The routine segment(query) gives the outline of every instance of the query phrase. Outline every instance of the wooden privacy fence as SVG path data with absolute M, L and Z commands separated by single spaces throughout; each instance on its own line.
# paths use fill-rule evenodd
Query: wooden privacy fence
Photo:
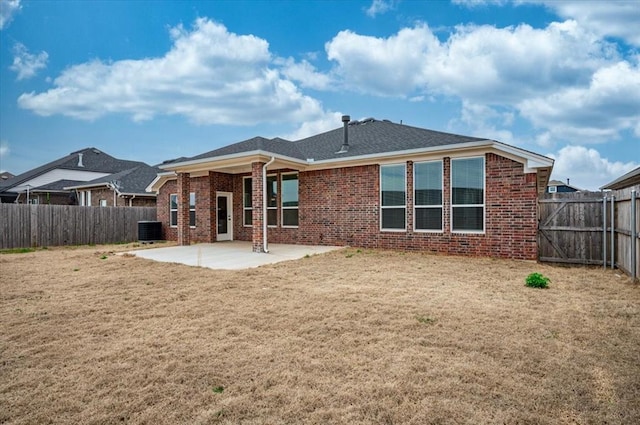
M 605 192 L 584 192 L 545 194 L 539 200 L 538 255 L 539 261 L 579 264 L 599 265 L 619 268 L 636 279 L 640 271 L 640 236 L 638 230 L 640 226 L 640 186 L 621 190 Z
M 156 220 L 156 207 L 89 207 L 58 205 L 36 205 L 0 204 L 0 249 L 27 247 L 93 244 L 128 242 L 138 240 L 138 221 Z

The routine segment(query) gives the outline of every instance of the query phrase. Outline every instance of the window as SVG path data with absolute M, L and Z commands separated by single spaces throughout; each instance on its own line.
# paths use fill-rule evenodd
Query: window
M 434 161 L 430 162 L 414 163 L 414 228 L 418 231 L 443 231 L 442 220 L 442 190 L 443 185 L 442 178 L 442 161 Z
M 548 192 L 551 193 L 556 193 L 557 191 L 557 187 L 555 186 L 549 186 L 548 188 Z
M 92 191 L 89 190 L 85 191 L 79 191 L 79 205 L 82 206 L 91 206 L 91 192 Z
M 170 226 L 177 226 L 178 207 L 177 194 L 171 194 L 170 197 Z
M 267 226 L 277 226 L 277 202 L 278 196 L 277 175 L 267 176 Z
M 385 165 L 381 166 L 381 182 L 380 186 L 381 192 L 381 230 L 406 230 L 406 167 L 404 163 L 398 165 Z
M 170 194 L 170 226 L 174 227 L 178 225 L 178 194 Z M 195 227 L 196 218 L 195 215 L 195 193 L 190 193 L 189 202 L 189 223 L 190 227 Z
M 189 198 L 189 223 L 190 227 L 195 227 L 196 225 L 196 217 L 195 204 L 196 202 L 195 193 L 191 192 Z
M 282 227 L 298 227 L 298 173 L 295 174 L 283 174 L 281 183 L 282 195 Z
M 33 205 L 35 205 L 39 204 L 39 199 L 37 198 L 30 198 L 29 203 Z
M 252 226 L 252 177 L 245 177 L 243 180 L 243 222 L 244 226 Z
M 105 199 L 100 199 L 99 202 L 100 207 L 107 207 L 107 200 Z
M 452 231 L 457 232 L 484 232 L 484 179 L 484 157 L 475 157 L 477 158 L 451 159 L 452 213 Z

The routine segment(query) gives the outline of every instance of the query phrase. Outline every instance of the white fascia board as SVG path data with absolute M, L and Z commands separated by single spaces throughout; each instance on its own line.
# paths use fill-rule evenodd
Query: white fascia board
M 64 190 L 71 190 L 82 189 L 103 187 L 109 187 L 109 185 L 106 181 L 101 183 L 93 184 L 87 184 L 71 186 L 63 187 Z
M 522 158 L 526 160 L 525 167 L 531 171 L 528 172 L 535 172 L 535 169 L 541 168 L 552 167 L 554 164 L 554 159 L 541 155 L 499 142 L 493 141 L 495 145 L 496 149 Z
M 156 176 L 152 181 L 145 189 L 145 191 L 150 193 L 152 192 L 156 192 L 161 188 L 165 181 L 170 179 L 171 178 L 176 176 L 176 173 L 171 171 L 172 172 L 168 172 L 158 173 Z M 154 191 L 154 186 L 161 182 L 162 180 L 162 184 L 160 184 Z

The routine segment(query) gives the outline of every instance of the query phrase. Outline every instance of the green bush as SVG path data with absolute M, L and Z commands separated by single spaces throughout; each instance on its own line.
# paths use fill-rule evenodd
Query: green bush
M 532 273 L 527 276 L 526 281 L 526 286 L 536 288 L 548 288 L 548 284 L 550 280 L 548 277 L 546 277 L 540 273 Z

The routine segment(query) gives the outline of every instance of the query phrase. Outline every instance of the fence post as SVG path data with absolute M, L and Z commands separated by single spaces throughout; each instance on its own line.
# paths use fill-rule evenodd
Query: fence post
M 29 209 L 30 217 L 30 247 L 34 247 L 38 246 L 39 242 L 38 238 L 39 230 L 38 216 L 37 205 L 31 204 L 27 204 Z
M 607 241 L 607 197 L 605 194 L 603 197 L 603 203 L 602 207 L 603 215 L 603 240 L 602 244 L 603 254 L 602 252 L 603 260 L 603 269 L 607 270 L 606 269 L 607 265 L 607 255 L 606 253 Z
M 637 236 L 636 209 L 636 191 L 632 189 L 631 194 L 631 224 L 630 222 L 631 230 L 631 273 L 634 283 L 637 276 L 637 255 L 636 251 L 637 241 L 636 242 Z
M 615 195 L 612 195 L 611 198 L 611 232 L 610 230 L 611 240 L 610 244 L 611 250 L 610 254 L 611 262 L 611 269 L 613 270 L 615 267 Z

